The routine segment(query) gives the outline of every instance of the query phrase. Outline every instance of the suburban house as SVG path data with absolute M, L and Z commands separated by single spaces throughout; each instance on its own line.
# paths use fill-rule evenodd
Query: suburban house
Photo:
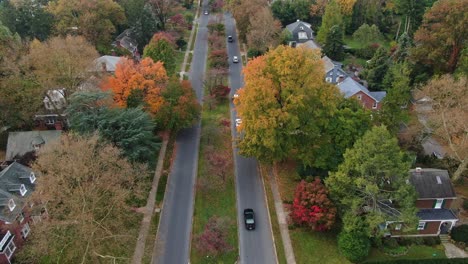
M 65 89 L 54 89 L 52 90 L 48 90 L 43 100 L 44 108 L 37 113 L 34 118 L 35 124 L 37 128 L 44 129 L 52 129 L 61 130 L 68 125 L 68 121 L 66 116 L 63 112 L 65 109 L 67 104 L 65 96 Z
M 113 74 L 115 71 L 117 63 L 120 61 L 121 57 L 105 55 L 98 58 L 94 61 L 94 64 L 91 70 L 92 71 L 94 72 L 107 73 Z
M 382 105 L 382 101 L 386 95 L 386 91 L 380 91 L 372 92 L 358 82 L 352 78 L 347 76 L 338 76 L 337 81 L 337 86 L 345 98 L 354 98 L 358 100 L 366 109 L 375 110 L 379 110 Z
M 138 60 L 140 59 L 140 55 L 138 51 L 138 44 L 134 38 L 134 34 L 131 29 L 125 29 L 120 35 L 116 37 L 116 39 L 112 44 L 112 46 L 119 48 L 123 48 L 130 52 L 132 54 L 133 58 Z
M 302 46 L 303 45 L 309 48 L 316 49 L 321 49 L 319 45 L 314 41 L 313 31 L 310 24 L 303 21 L 297 20 L 297 21 L 293 23 L 286 26 L 286 29 L 291 33 L 292 37 L 292 41 L 288 44 L 292 47 Z
M 427 168 L 417 168 L 410 170 L 410 177 L 409 181 L 414 187 L 418 196 L 416 203 L 416 207 L 420 210 L 416 213 L 419 218 L 419 222 L 416 228 L 417 234 L 401 234 L 402 224 L 397 222 L 387 222 L 385 228 L 388 232 L 387 234 L 395 237 L 402 236 L 435 236 L 448 234 L 455 225 L 458 220 L 457 213 L 451 208 L 453 201 L 457 198 L 448 173 L 446 170 Z
M 21 156 L 29 152 L 37 150 L 44 145 L 59 138 L 61 134 L 61 130 L 46 130 L 42 131 L 32 131 L 14 132 L 10 132 L 8 137 L 6 153 L 6 160 L 14 160 L 16 156 Z
M 45 207 L 33 206 L 33 204 L 26 202 L 26 198 L 35 190 L 36 175 L 30 168 L 15 162 L 14 162 L 0 172 L 0 264 L 6 263 L 10 263 L 16 249 L 22 246 L 31 231 L 30 224 L 40 221 L 48 215 Z

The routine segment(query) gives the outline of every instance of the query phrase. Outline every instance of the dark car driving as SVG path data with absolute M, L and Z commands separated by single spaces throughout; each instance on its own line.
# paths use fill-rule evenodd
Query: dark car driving
M 247 230 L 254 230 L 255 228 L 255 218 L 253 209 L 248 208 L 250 209 L 244 209 L 244 217 L 245 225 Z
M 227 40 L 228 38 L 228 42 L 233 42 L 233 37 L 232 36 L 228 36 Z

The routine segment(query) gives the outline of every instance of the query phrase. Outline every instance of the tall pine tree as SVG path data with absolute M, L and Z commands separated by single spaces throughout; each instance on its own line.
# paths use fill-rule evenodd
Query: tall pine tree
M 337 25 L 341 28 L 343 23 L 343 18 L 341 13 L 340 6 L 335 2 L 337 1 L 333 0 L 328 3 L 325 10 L 325 13 L 322 19 L 322 23 L 319 29 L 317 36 L 317 40 L 321 43 L 325 43 L 327 35 L 333 26 Z
M 344 50 L 343 46 L 344 44 L 343 37 L 343 33 L 341 27 L 337 25 L 334 25 L 330 30 L 327 35 L 324 47 L 323 48 L 323 53 L 333 60 L 340 61 L 344 59 Z

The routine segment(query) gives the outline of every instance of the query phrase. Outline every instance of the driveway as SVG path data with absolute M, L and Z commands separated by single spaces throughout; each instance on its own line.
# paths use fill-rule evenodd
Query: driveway
M 238 221 L 240 263 L 247 264 L 272 264 L 277 263 L 276 253 L 274 248 L 270 222 L 268 211 L 266 205 L 263 182 L 259 176 L 257 162 L 254 158 L 248 158 L 238 155 L 237 149 L 234 149 L 234 157 L 236 181 Z M 242 62 L 236 63 L 232 63 L 232 57 L 237 55 L 241 61 L 235 22 L 230 14 L 225 14 L 225 19 L 226 35 L 230 35 L 235 36 L 232 43 L 227 42 L 227 49 L 230 63 L 229 72 L 229 81 L 231 89 L 231 97 L 243 84 L 243 77 L 241 76 L 242 66 Z M 252 231 L 246 231 L 243 221 L 243 210 L 246 208 L 251 208 L 255 211 L 256 229 Z M 236 113 L 231 102 L 232 136 L 237 137 L 235 126 Z
M 152 263 L 171 264 L 186 264 L 189 262 L 193 209 L 198 160 L 198 156 L 200 137 L 200 122 L 191 128 L 181 131 L 178 135 L 176 140 L 175 157 L 171 172 L 168 181 L 164 201 L 163 209 L 161 213 L 159 230 L 157 236 L 152 258 Z M 205 72 L 207 53 L 207 28 L 208 16 L 200 15 L 198 29 L 189 78 L 198 98 L 200 103 L 203 95 L 203 80 Z M 204 0 L 201 10 L 205 10 L 208 0 Z

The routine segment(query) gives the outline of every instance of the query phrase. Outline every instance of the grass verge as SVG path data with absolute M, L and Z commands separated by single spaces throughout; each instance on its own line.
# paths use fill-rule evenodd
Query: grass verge
M 366 261 L 367 262 L 395 260 L 404 259 L 435 259 L 446 258 L 445 251 L 443 245 L 438 245 L 434 247 L 427 246 L 421 245 L 413 245 L 408 249 L 408 253 L 406 255 L 395 257 L 387 255 L 379 249 L 372 248 L 371 252 Z
M 270 175 L 268 173 L 267 167 L 263 165 L 260 165 L 261 174 L 264 180 L 267 199 L 272 228 L 276 249 L 279 264 L 285 264 L 287 263 L 282 239 L 278 220 L 276 212 L 275 207 L 272 190 L 271 191 L 270 178 L 266 175 Z
M 193 222 L 191 259 L 191 263 L 232 263 L 236 262 L 238 255 L 238 244 L 236 202 L 235 181 L 233 171 L 232 153 L 230 127 L 225 125 L 221 125 L 221 120 L 229 120 L 229 106 L 226 100 L 210 111 L 206 106 L 202 113 L 202 128 L 200 146 L 200 152 L 198 169 L 197 186 Z M 197 236 L 202 233 L 208 220 L 214 216 L 222 218 L 227 222 L 227 242 L 232 248 L 228 252 L 216 255 L 208 255 L 197 248 Z M 224 180 L 213 172 L 217 168 L 208 161 L 209 157 L 212 153 L 223 153 L 228 160 L 229 164 L 224 176 Z

